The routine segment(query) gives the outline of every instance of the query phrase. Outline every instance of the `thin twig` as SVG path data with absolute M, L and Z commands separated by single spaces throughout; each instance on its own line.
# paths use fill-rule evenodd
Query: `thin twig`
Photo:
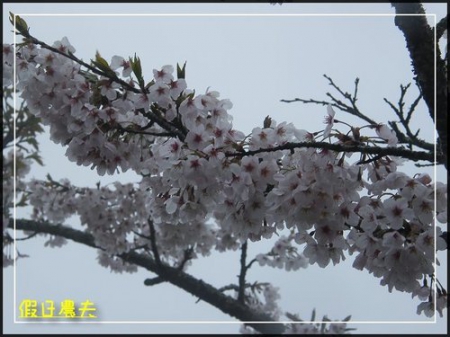
M 218 291 L 224 292 L 225 291 L 232 290 L 236 290 L 234 291 L 239 292 L 239 286 L 234 284 L 229 284 L 229 285 L 221 287 L 222 288 L 218 288 Z
M 250 269 L 253 264 L 254 263 L 258 261 L 255 259 L 254 259 L 252 260 L 247 264 L 246 268 L 249 269 Z
M 355 81 L 355 87 L 354 91 L 353 98 L 354 103 L 356 103 L 357 99 L 358 87 L 359 82 L 359 78 L 356 78 Z
M 187 262 L 192 259 L 193 251 L 194 251 L 192 246 L 189 248 L 184 250 L 184 254 L 183 259 L 177 268 L 182 271 Z
M 354 94 L 353 96 L 347 92 L 342 91 L 339 86 L 336 85 L 332 79 L 332 78 L 324 74 L 323 76 L 328 80 L 330 85 L 337 90 L 339 94 L 349 101 L 351 105 L 348 105 L 343 102 L 330 93 L 325 93 L 332 101 L 323 101 L 312 99 L 305 99 L 297 98 L 289 100 L 285 99 L 282 99 L 281 102 L 288 103 L 297 102 L 301 102 L 307 104 L 311 104 L 330 105 L 342 111 L 357 117 L 365 121 L 371 125 L 377 125 L 379 124 L 361 112 L 356 105 L 358 89 L 359 82 L 359 78 L 355 78 L 355 83 Z
M 359 83 L 359 79 L 355 79 L 355 95 L 353 98 L 349 93 L 345 92 L 345 94 L 340 88 L 340 87 L 335 84 L 331 77 L 330 77 L 325 74 L 323 76 L 328 80 L 330 85 L 334 87 L 342 96 L 348 100 L 349 100 L 352 105 L 352 108 L 347 105 L 341 102 L 342 106 L 346 108 L 341 110 L 346 111 L 346 112 L 362 119 L 369 123 L 371 125 L 376 125 L 379 123 L 377 123 L 364 114 L 360 112 L 358 107 L 356 105 L 357 98 L 356 95 L 357 91 L 357 87 Z M 330 94 L 329 97 L 333 97 Z
M 418 104 L 422 98 L 422 94 L 420 94 L 413 102 L 408 110 L 405 118 L 404 105 L 405 105 L 404 98 L 409 87 L 410 87 L 410 83 L 405 86 L 401 85 L 400 86 L 401 91 L 400 96 L 398 103 L 398 107 L 391 102 L 385 98 L 383 99 L 390 107 L 394 112 L 398 118 L 406 133 L 406 135 L 399 130 L 395 122 L 389 122 L 389 125 L 393 128 L 396 133 L 397 137 L 401 143 L 411 144 L 416 146 L 430 151 L 434 151 L 434 145 L 430 143 L 426 142 L 418 137 L 419 130 L 414 135 L 409 126 L 411 118 Z

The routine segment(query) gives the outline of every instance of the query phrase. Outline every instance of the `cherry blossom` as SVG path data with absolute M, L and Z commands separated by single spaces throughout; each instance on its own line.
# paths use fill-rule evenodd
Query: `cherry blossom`
M 141 179 L 138 183 L 86 188 L 75 187 L 67 180 L 21 182 L 20 189 L 28 193 L 34 219 L 60 223 L 75 214 L 87 232 L 93 235 L 96 244 L 103 249 L 98 258 L 100 264 L 116 272 L 135 272 L 136 268 L 123 262 L 115 255 L 155 245 L 162 261 L 172 266 L 182 263 L 187 250 L 192 250 L 192 258 L 216 251 L 237 250 L 247 239 L 253 242 L 280 236 L 269 253 L 257 255 L 255 259 L 259 264 L 293 271 L 313 263 L 325 268 L 331 262 L 335 265 L 355 253 L 354 268 L 372 273 L 390 290 L 406 291 L 423 300 L 425 289 L 420 280 L 434 273 L 434 254 L 445 247 L 442 237 L 436 238 L 442 231 L 434 222 L 446 223 L 447 205 L 446 184 L 433 183 L 428 175 L 409 176 L 397 170 L 402 162 L 391 156 L 384 156 L 371 162 L 358 164 L 344 153 L 323 148 L 276 148 L 289 143 L 302 142 L 314 143 L 319 134 L 296 128 L 293 124 L 266 118 L 263 127 L 256 127 L 247 135 L 234 128 L 231 115 L 232 103 L 227 99 L 221 99 L 219 92 L 206 90 L 205 94 L 197 94 L 188 87 L 185 79 L 173 77 L 174 67 L 169 64 L 153 71 L 153 79 L 145 89 L 123 83 L 132 83 L 130 61 L 114 55 L 109 66 L 119 79 L 117 69 L 122 68 L 122 82 L 106 76 L 88 76 L 74 60 L 40 47 L 24 44 L 17 52 L 18 80 L 17 87 L 31 114 L 41 118 L 43 124 L 49 125 L 51 140 L 67 147 L 66 156 L 78 165 L 89 166 L 101 175 L 131 170 Z M 260 287 L 263 300 L 246 288 L 249 306 L 278 318 L 282 313 L 275 303 L 279 296 L 272 284 Z M 13 52 L 11 46 L 3 45 L 4 86 L 12 85 Z M 397 146 L 396 134 L 384 124 L 377 124 L 375 131 L 386 147 Z M 328 105 L 323 138 L 328 138 L 337 123 L 332 105 Z M 4 180 L 3 224 L 8 222 L 12 185 Z M 66 37 L 53 46 L 67 55 L 75 52 Z M 417 312 L 429 316 L 434 314 L 432 301 L 420 303 Z M 317 331 L 318 327 L 293 324 L 291 332 Z M 437 293 L 438 312 L 442 315 L 446 293 Z M 59 246 L 66 242 L 57 237 L 50 237 L 46 245 Z M 329 326 L 329 333 L 345 332 L 345 324 Z M 25 163 L 18 177 L 22 180 L 30 166 Z M 373 140 L 371 136 L 355 137 L 354 141 Z M 4 252 L 4 265 L 11 264 L 11 257 Z M 358 135 L 368 129 L 358 128 Z M 287 228 L 290 235 L 280 235 Z
M 384 201 L 383 205 L 389 226 L 394 229 L 400 229 L 403 225 L 404 220 L 411 220 L 414 215 L 412 210 L 408 207 L 408 201 L 403 198 L 394 199 L 390 198 Z
M 394 131 L 389 128 L 384 124 L 379 124 L 375 129 L 379 137 L 387 141 L 388 145 L 393 146 L 395 146 L 397 144 L 398 140 L 396 136 Z
M 122 76 L 125 77 L 129 77 L 132 72 L 132 70 L 130 62 L 125 60 L 123 57 L 116 55 L 112 57 L 111 61 L 110 66 L 112 70 L 116 70 L 119 68 L 123 68 L 122 71 Z

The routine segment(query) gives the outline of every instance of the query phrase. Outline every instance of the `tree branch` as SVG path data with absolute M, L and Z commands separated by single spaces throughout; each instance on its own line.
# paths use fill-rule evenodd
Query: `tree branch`
M 148 218 L 148 222 L 150 230 L 150 234 L 151 252 L 152 250 L 154 260 L 159 267 L 163 267 L 162 261 L 161 261 L 160 257 L 156 243 L 156 233 L 154 225 L 152 220 Z
M 316 104 L 320 104 L 325 106 L 330 104 L 332 106 L 344 112 L 348 113 L 361 119 L 365 121 L 371 125 L 375 125 L 379 124 L 361 112 L 356 105 L 358 89 L 359 82 L 359 78 L 355 78 L 355 85 L 354 92 L 353 96 L 347 92 L 342 91 L 339 86 L 335 84 L 331 77 L 330 77 L 325 74 L 323 76 L 328 80 L 330 85 L 340 94 L 347 100 L 351 103 L 348 105 L 343 102 L 335 97 L 330 93 L 325 93 L 331 100 L 331 102 L 324 101 L 320 101 L 312 99 L 304 100 L 306 99 L 297 98 L 290 100 L 282 99 L 281 102 L 289 103 L 296 102 L 301 102 L 306 104 L 311 103 Z
M 107 78 L 114 82 L 118 83 L 126 90 L 131 91 L 135 93 L 146 93 L 141 90 L 135 88 L 125 81 L 119 78 L 117 75 L 108 73 L 88 64 L 75 56 L 71 53 L 65 53 L 51 46 L 29 34 L 30 33 L 21 32 L 27 42 L 38 45 L 55 53 L 57 53 L 72 60 L 78 64 L 86 68 L 90 71 L 96 74 Z M 174 126 L 169 122 L 162 117 L 154 113 L 147 113 L 148 117 L 155 121 L 159 125 L 164 129 L 170 133 L 174 133 L 182 141 L 184 140 L 187 132 L 184 128 Z
M 447 152 L 448 133 L 447 124 L 447 84 L 445 63 L 441 58 L 440 51 L 437 43 L 434 39 L 433 32 L 428 24 L 423 7 L 420 3 L 403 3 L 391 2 L 396 12 L 395 25 L 403 32 L 410 55 L 412 61 L 413 71 L 416 76 L 415 79 L 427 105 L 431 119 L 434 121 L 438 135 L 439 135 L 438 146 L 443 158 L 443 162 L 446 168 L 448 163 Z M 421 14 L 423 15 L 406 16 L 400 14 Z
M 358 107 L 356 106 L 358 87 L 359 82 L 359 78 L 355 78 L 355 83 L 354 96 L 353 96 L 347 92 L 344 93 L 340 88 L 340 87 L 335 84 L 331 77 L 330 77 L 325 74 L 323 76 L 328 80 L 330 85 L 336 89 L 339 93 L 351 103 L 351 107 L 345 104 L 334 98 L 331 94 L 327 93 L 328 96 L 334 101 L 340 105 L 346 108 L 344 111 L 362 119 L 369 123 L 371 125 L 377 125 L 377 123 L 359 111 Z
M 127 262 L 146 269 L 156 274 L 163 279 L 210 304 L 217 308 L 229 316 L 234 317 L 250 326 L 264 334 L 280 334 L 286 329 L 283 324 L 275 322 L 272 317 L 265 313 L 256 312 L 252 309 L 229 296 L 224 294 L 216 288 L 211 285 L 188 274 L 176 268 L 165 266 L 162 268 L 151 257 L 131 251 L 130 252 L 117 255 Z M 16 230 L 33 231 L 60 236 L 93 248 L 102 249 L 96 245 L 94 238 L 91 234 L 84 232 L 62 225 L 54 225 L 44 222 L 39 222 L 22 219 L 16 219 Z M 13 219 L 10 219 L 8 228 L 14 228 L 14 224 Z M 274 322 L 272 323 L 257 323 L 259 322 Z
M 405 105 L 404 98 L 408 89 L 411 84 L 405 85 L 407 86 L 400 85 L 400 91 L 401 89 L 400 97 L 398 103 L 398 107 L 385 98 L 384 100 L 390 107 L 395 113 L 399 119 L 400 123 L 406 131 L 406 135 L 401 132 L 398 128 L 395 122 L 389 122 L 389 124 L 394 130 L 400 142 L 409 144 L 410 148 L 414 145 L 427 150 L 432 151 L 434 150 L 434 145 L 426 142 L 418 137 L 419 129 L 414 135 L 412 132 L 409 125 L 412 116 L 414 112 L 416 107 L 422 98 L 421 94 L 414 100 L 405 116 L 404 105 Z
M 254 155 L 259 153 L 272 152 L 283 150 L 292 150 L 298 148 L 317 148 L 326 149 L 339 152 L 353 152 L 385 156 L 396 156 L 416 161 L 422 160 L 432 162 L 434 162 L 434 155 L 432 152 L 414 151 L 402 148 L 398 148 L 388 147 L 384 148 L 378 147 L 372 147 L 361 145 L 352 145 L 332 144 L 324 142 L 306 142 L 294 143 L 288 142 L 288 143 L 272 148 L 262 148 L 257 150 L 228 153 L 226 153 L 226 157 L 241 157 Z M 437 155 L 437 163 L 443 163 L 443 159 L 442 155 Z
M 242 244 L 241 249 L 241 254 L 240 263 L 241 267 L 239 277 L 239 287 L 238 296 L 237 300 L 241 303 L 244 303 L 245 287 L 245 280 L 247 268 L 246 264 L 247 246 L 247 241 L 246 241 Z

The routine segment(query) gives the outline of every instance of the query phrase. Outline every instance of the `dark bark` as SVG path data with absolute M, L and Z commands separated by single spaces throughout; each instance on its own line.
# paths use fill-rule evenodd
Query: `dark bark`
M 392 4 L 396 12 L 395 23 L 404 34 L 407 48 L 410 54 L 414 74 L 416 75 L 415 79 L 423 95 L 424 100 L 428 108 L 430 116 L 434 122 L 439 137 L 438 142 L 438 151 L 442 154 L 446 169 L 448 164 L 447 153 L 447 145 L 448 139 L 447 130 L 447 92 L 446 67 L 444 62 L 441 58 L 440 52 L 437 43 L 434 39 L 434 31 L 428 24 L 426 17 L 424 15 L 412 16 L 405 16 L 399 14 L 425 14 L 423 7 L 420 3 L 399 3 L 393 2 Z
M 434 154 L 432 153 L 421 151 L 414 151 L 403 148 L 367 146 L 363 144 L 357 145 L 337 144 L 333 144 L 325 142 L 305 142 L 293 143 L 289 142 L 282 145 L 270 148 L 263 148 L 256 150 L 243 151 L 239 152 L 226 153 L 225 157 L 238 157 L 251 156 L 259 153 L 272 152 L 283 150 L 291 150 L 299 148 L 311 148 L 324 149 L 338 152 L 355 153 L 368 154 L 381 157 L 384 156 L 395 156 L 400 157 L 414 161 L 428 161 L 433 164 L 434 160 Z M 437 163 L 443 163 L 443 154 L 437 154 Z
M 263 334 L 281 334 L 285 329 L 284 325 L 280 323 L 276 323 L 273 318 L 264 313 L 257 312 L 233 298 L 226 295 L 213 286 L 182 271 L 177 268 L 159 265 L 155 260 L 148 256 L 134 252 L 129 252 L 118 256 L 127 262 L 146 269 L 156 274 L 164 280 L 180 288 L 198 298 L 214 306 L 226 314 L 243 322 L 253 322 L 247 324 Z M 32 231 L 60 236 L 93 248 L 102 249 L 95 245 L 94 237 L 90 234 L 66 226 L 28 220 L 22 219 L 16 219 L 16 229 L 21 230 Z M 13 221 L 11 219 L 8 227 L 13 228 Z M 274 323 L 256 323 L 259 321 L 274 322 Z

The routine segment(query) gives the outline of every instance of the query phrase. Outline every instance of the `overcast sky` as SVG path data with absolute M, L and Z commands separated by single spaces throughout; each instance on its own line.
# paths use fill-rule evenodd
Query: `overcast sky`
M 25 17 L 32 35 L 50 44 L 66 35 L 76 50 L 76 55 L 86 61 L 94 57 L 97 49 L 108 62 L 114 54 L 126 57 L 136 54 L 141 58 L 144 77 L 151 78 L 153 69 L 187 61 L 187 86 L 201 94 L 209 87 L 233 102 L 232 114 L 234 127 L 248 133 L 269 115 L 279 122 L 292 122 L 299 128 L 315 131 L 321 130 L 326 109 L 319 106 L 281 103 L 279 99 L 306 98 L 326 99 L 325 93 L 331 89 L 323 75 L 327 74 L 345 90 L 352 91 L 355 78 L 360 77 L 359 102 L 360 109 L 381 123 L 393 115 L 382 98 L 396 102 L 399 97 L 399 86 L 413 81 L 409 57 L 402 34 L 395 25 L 393 16 L 371 16 L 367 14 L 394 14 L 390 4 L 287 4 L 281 5 L 255 4 L 14 4 L 3 4 L 3 42 L 11 43 L 13 38 L 7 17 L 9 11 Z M 44 238 L 19 243 L 19 251 L 32 257 L 18 261 L 16 285 L 17 306 L 13 302 L 13 268 L 4 269 L 4 333 L 236 333 L 240 327 L 229 316 L 169 284 L 146 287 L 142 282 L 151 274 L 142 270 L 133 274 L 114 274 L 97 264 L 95 251 L 72 242 L 60 249 L 43 248 Z M 351 255 L 344 263 L 323 269 L 313 266 L 291 273 L 266 267 L 252 266 L 247 281 L 269 281 L 280 288 L 282 309 L 295 313 L 308 320 L 314 307 L 319 318 L 325 314 L 334 321 L 351 315 L 353 320 L 367 323 L 353 324 L 358 333 L 445 333 L 447 323 L 444 318 L 432 323 L 424 317 L 416 315 L 418 300 L 405 293 L 391 293 L 366 271 L 357 271 L 351 267 Z M 22 299 L 51 300 L 58 302 L 68 298 L 78 302 L 89 299 L 95 303 L 104 324 L 13 324 L 13 314 Z M 101 178 L 88 168 L 75 166 L 64 157 L 65 149 L 41 136 L 42 153 L 47 167 L 34 167 L 28 176 L 43 179 L 48 171 L 54 179 L 69 177 L 74 185 L 93 186 L 100 180 L 105 184 L 118 179 L 123 182 L 138 181 L 138 177 L 130 173 Z M 239 269 L 239 254 L 226 253 L 195 261 L 188 272 L 218 287 L 235 282 Z M 423 137 L 431 139 L 433 128 L 425 106 L 420 104 L 414 124 L 422 129 Z M 30 16 L 40 14 L 169 14 L 165 16 Z M 424 4 L 428 14 L 437 14 L 437 20 L 446 15 L 446 4 Z M 249 246 L 249 258 L 271 249 L 267 243 L 256 243 Z M 176 324 L 175 321 L 220 321 L 229 323 L 215 324 Z M 308 16 L 257 16 L 253 14 L 320 14 Z M 171 16 L 172 13 L 211 14 L 215 16 Z M 442 284 L 446 283 L 446 267 L 437 271 Z M 414 87 L 407 97 L 408 103 L 415 99 L 417 91 Z M 446 179 L 445 171 L 437 169 L 438 180 Z M 245 16 L 216 16 L 224 13 L 249 14 Z M 356 16 L 328 16 L 324 14 L 365 14 Z M 407 167 L 405 171 L 412 175 L 418 171 L 415 167 Z M 402 321 L 407 323 L 384 324 L 368 322 Z M 355 119 L 341 115 L 340 118 L 354 124 Z M 448 264 L 443 253 L 439 258 L 444 266 Z M 173 321 L 169 323 L 148 323 L 148 321 Z

